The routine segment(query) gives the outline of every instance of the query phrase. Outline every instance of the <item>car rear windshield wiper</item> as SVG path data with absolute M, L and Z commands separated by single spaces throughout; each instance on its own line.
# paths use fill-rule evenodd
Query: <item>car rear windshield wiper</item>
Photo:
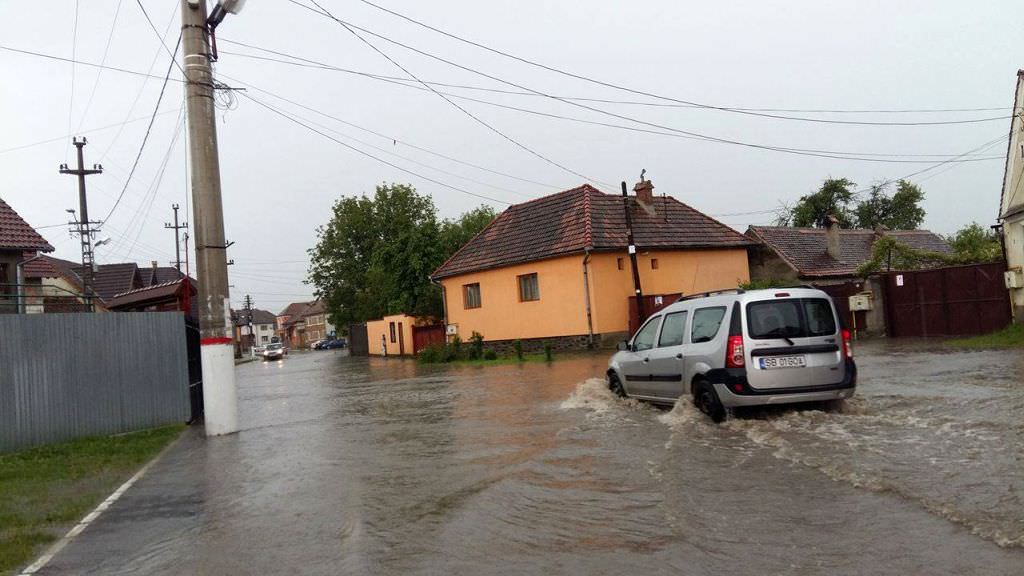
M 765 337 L 771 337 L 780 338 L 786 341 L 791 346 L 795 345 L 795 342 L 788 337 L 788 331 L 782 329 L 776 328 L 764 334 Z

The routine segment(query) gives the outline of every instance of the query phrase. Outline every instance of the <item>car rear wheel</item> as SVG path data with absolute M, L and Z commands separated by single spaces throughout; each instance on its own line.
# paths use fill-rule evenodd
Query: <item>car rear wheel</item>
M 609 388 L 617 397 L 622 398 L 628 397 L 621 382 L 618 377 L 614 374 L 610 374 L 608 382 L 609 382 Z
M 726 411 L 712 385 L 706 381 L 702 380 L 697 382 L 694 388 L 694 403 L 699 410 L 711 418 L 713 422 L 719 423 L 725 420 L 726 416 Z

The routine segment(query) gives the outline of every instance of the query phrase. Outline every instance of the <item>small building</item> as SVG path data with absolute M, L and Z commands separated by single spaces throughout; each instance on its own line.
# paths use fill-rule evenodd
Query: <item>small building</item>
M 287 305 L 281 312 L 276 315 L 276 333 L 282 343 L 291 348 L 301 348 L 304 342 L 305 323 L 302 314 L 309 306 L 312 302 L 295 302 Z
M 520 339 L 528 350 L 547 343 L 556 348 L 578 348 L 605 343 L 610 344 L 625 337 L 638 320 L 630 308 L 637 305 L 627 237 L 626 209 L 630 214 L 637 252 L 636 257 L 646 313 L 672 302 L 680 295 L 732 288 L 748 280 L 747 248 L 754 244 L 749 238 L 670 196 L 655 197 L 650 180 L 638 183 L 629 197 L 605 193 L 587 185 L 509 207 L 435 271 L 431 278 L 442 285 L 447 328 L 466 342 L 476 331 L 495 349 Z
M 198 292 L 193 279 L 184 277 L 149 286 L 141 287 L 117 294 L 104 301 L 107 309 L 111 311 L 124 312 L 184 312 L 187 317 L 198 318 L 196 293 Z
M 28 258 L 34 257 L 38 252 L 51 252 L 55 249 L 11 207 L 0 198 L 0 313 L 18 313 L 21 303 L 18 296 L 23 283 L 19 275 L 19 263 Z
M 391 356 L 410 356 L 415 355 L 413 329 L 416 325 L 427 321 L 406 314 L 397 314 L 384 317 L 378 320 L 366 321 L 366 329 L 368 345 L 370 355 Z
M 332 338 L 337 334 L 334 325 L 328 321 L 326 307 L 322 300 L 318 300 L 310 304 L 301 314 L 304 324 L 305 332 L 304 336 L 305 340 L 303 345 L 308 345 L 317 341 Z
M 1017 72 L 1017 80 L 1001 196 L 999 219 L 1002 229 L 1007 270 L 1005 277 L 1006 286 L 1010 289 L 1010 293 L 1013 309 L 1014 322 L 1024 322 L 1024 69 Z
M 749 268 L 751 281 L 781 280 L 799 284 L 809 284 L 821 288 L 831 295 L 850 326 L 855 325 L 860 333 L 880 335 L 886 333 L 883 291 L 879 282 L 872 278 L 865 279 L 857 275 L 858 268 L 872 259 L 874 243 L 884 235 L 916 249 L 950 254 L 951 249 L 940 236 L 926 230 L 899 231 L 856 229 L 842 229 L 833 224 L 826 228 L 806 228 L 763 226 L 750 226 L 746 235 L 758 244 L 749 251 Z M 871 310 L 857 312 L 856 318 L 850 315 L 848 297 L 859 293 L 871 293 Z
M 239 356 L 254 347 L 264 346 L 270 343 L 276 332 L 276 316 L 270 312 L 258 309 L 232 311 L 234 322 L 235 332 L 236 352 Z

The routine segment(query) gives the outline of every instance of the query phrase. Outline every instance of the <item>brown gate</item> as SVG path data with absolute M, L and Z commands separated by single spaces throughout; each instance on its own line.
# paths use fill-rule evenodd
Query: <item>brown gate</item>
M 681 296 L 681 293 L 653 295 L 644 295 L 644 314 L 643 318 L 639 318 L 636 296 L 629 297 L 629 335 L 635 334 L 645 320 L 656 312 L 674 303 Z
M 842 284 L 822 285 L 815 285 L 815 287 L 827 293 L 833 300 L 846 328 L 851 329 L 855 326 L 858 331 L 865 331 L 869 329 L 867 322 L 867 312 L 863 311 L 851 312 L 849 308 L 849 297 L 864 291 L 864 285 L 860 282 L 847 282 Z
M 423 349 L 433 344 L 444 344 L 446 340 L 445 327 L 442 323 L 437 325 L 417 326 L 412 327 L 413 335 L 414 355 Z
M 1001 329 L 1011 322 L 1009 293 L 1003 281 L 1004 262 L 905 272 L 891 272 L 883 274 L 885 289 L 886 314 L 889 334 L 895 337 L 917 336 L 921 337 L 983 334 Z

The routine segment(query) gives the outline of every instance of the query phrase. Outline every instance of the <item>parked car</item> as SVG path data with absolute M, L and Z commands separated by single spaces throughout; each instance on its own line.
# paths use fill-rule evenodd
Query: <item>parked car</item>
M 326 339 L 322 339 L 311 342 L 308 347 L 313 350 L 323 349 L 322 348 L 324 343 L 328 342 L 327 341 Z
M 262 354 L 264 360 L 282 360 L 286 352 L 282 344 L 280 343 L 270 343 L 263 349 Z
M 336 349 L 345 348 L 346 344 L 345 340 L 341 339 L 333 339 L 325 341 L 322 345 L 322 349 Z
M 843 326 L 832 299 L 823 291 L 809 287 L 748 291 L 736 290 L 685 297 L 652 315 L 628 342 L 622 342 L 610 361 L 606 376 L 610 389 L 618 395 L 660 403 L 673 403 L 686 397 L 715 422 L 724 421 L 728 408 L 785 403 L 839 401 L 851 397 L 855 391 L 857 371 L 853 356 L 850 332 Z

